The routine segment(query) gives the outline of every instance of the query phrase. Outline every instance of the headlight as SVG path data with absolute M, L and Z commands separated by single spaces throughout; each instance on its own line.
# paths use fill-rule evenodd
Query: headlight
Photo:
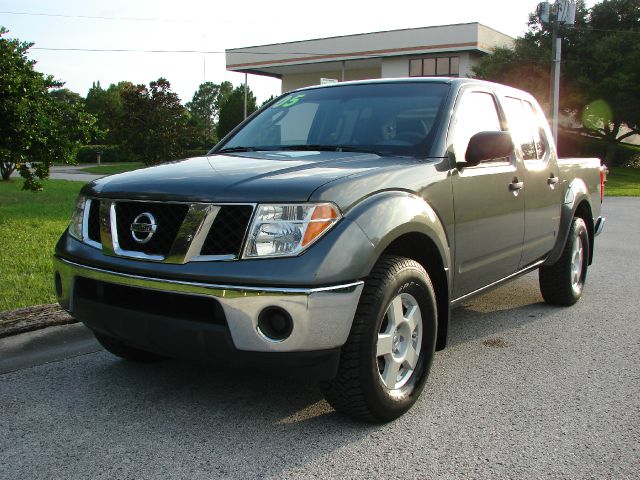
M 259 205 L 249 230 L 249 233 L 242 258 L 285 256 L 295 256 L 302 252 L 316 241 L 329 230 L 341 217 L 339 210 L 335 205 L 328 203 L 318 204 L 264 205 Z
M 72 236 L 81 241 L 83 240 L 83 223 L 87 198 L 82 195 L 79 195 L 76 204 L 74 211 L 72 215 L 71 222 L 69 226 L 69 232 Z

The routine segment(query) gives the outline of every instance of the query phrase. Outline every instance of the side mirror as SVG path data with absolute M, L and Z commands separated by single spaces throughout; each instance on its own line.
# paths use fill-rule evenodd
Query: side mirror
M 514 145 L 510 133 L 503 131 L 488 131 L 478 133 L 471 137 L 465 155 L 465 163 L 460 166 L 475 166 L 484 161 L 496 159 L 510 156 L 514 150 Z

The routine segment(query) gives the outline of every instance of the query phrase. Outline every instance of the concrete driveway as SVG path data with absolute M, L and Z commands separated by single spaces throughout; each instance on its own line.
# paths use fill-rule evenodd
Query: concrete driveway
M 101 351 L 68 358 L 58 354 L 58 360 L 0 375 L 0 478 L 127 478 L 200 479 L 223 478 L 430 478 L 638 478 L 640 474 L 640 319 L 638 275 L 640 264 L 640 199 L 610 198 L 606 204 L 607 225 L 600 237 L 583 299 L 572 308 L 549 307 L 541 301 L 535 273 L 473 301 L 453 313 L 449 348 L 437 354 L 426 390 L 412 411 L 389 425 L 372 425 L 353 422 L 331 411 L 313 383 L 247 372 L 227 371 L 174 361 L 148 365 L 129 364 Z

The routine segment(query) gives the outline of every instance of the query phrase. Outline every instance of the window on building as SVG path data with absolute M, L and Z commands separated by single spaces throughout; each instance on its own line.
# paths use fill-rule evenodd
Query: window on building
M 455 57 L 432 57 L 417 59 L 411 59 L 409 62 L 409 76 L 413 77 L 426 76 L 459 76 L 459 71 L 460 59 L 456 55 Z

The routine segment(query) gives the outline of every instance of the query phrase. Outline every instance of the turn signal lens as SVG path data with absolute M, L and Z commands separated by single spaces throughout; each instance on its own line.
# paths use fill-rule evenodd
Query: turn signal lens
M 318 205 L 313 211 L 311 218 L 302 241 L 302 247 L 308 246 L 326 230 L 333 225 L 333 224 L 337 219 L 338 214 L 334 207 L 327 205 Z

